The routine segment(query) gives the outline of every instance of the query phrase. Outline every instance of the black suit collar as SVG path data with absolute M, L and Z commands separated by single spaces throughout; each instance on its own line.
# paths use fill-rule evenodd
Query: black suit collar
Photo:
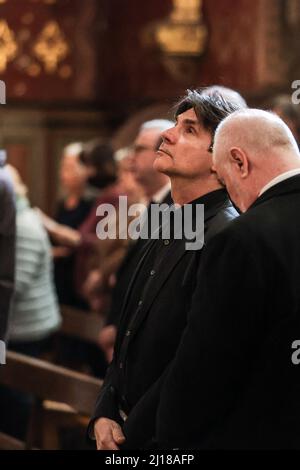
M 250 206 L 248 210 L 250 210 L 255 207 L 274 197 L 280 196 L 295 192 L 298 193 L 300 192 L 300 175 L 295 175 L 273 186 L 266 191 L 254 201 L 254 203 Z

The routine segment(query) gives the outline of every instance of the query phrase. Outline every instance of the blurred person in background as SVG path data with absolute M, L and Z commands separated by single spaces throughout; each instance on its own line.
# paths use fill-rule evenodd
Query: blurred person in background
M 173 121 L 161 119 L 153 119 L 142 124 L 136 137 L 132 150 L 132 169 L 137 182 L 143 187 L 148 202 L 155 199 L 159 196 L 162 195 L 160 203 L 163 200 L 164 196 L 170 193 L 170 179 L 165 175 L 156 171 L 153 167 L 153 164 L 156 157 L 156 152 L 162 140 L 161 133 L 174 125 Z
M 96 233 L 96 228 L 102 216 L 97 216 L 97 208 L 103 204 L 110 204 L 115 207 L 118 218 L 119 196 L 125 194 L 124 181 L 121 185 L 118 179 L 118 165 L 114 158 L 113 148 L 107 143 L 95 140 L 84 145 L 79 159 L 86 168 L 89 183 L 100 190 L 99 196 L 92 207 L 85 221 L 75 230 L 65 225 L 59 224 L 43 214 L 44 224 L 54 240 L 64 246 L 76 250 L 74 275 L 76 292 L 87 300 L 90 308 L 104 316 L 109 304 L 111 289 L 109 282 L 110 275 L 113 274 L 125 253 L 128 240 L 99 240 Z M 87 363 L 91 372 L 98 376 L 102 376 L 106 367 L 106 361 L 102 360 L 100 348 L 93 345 L 83 344 L 75 348 L 70 347 L 67 362 L 73 362 L 75 356 L 82 362 Z M 129 185 L 129 192 L 132 192 L 132 180 Z
M 291 101 L 291 96 L 282 94 L 284 95 L 278 95 L 273 98 L 270 104 L 269 109 L 279 116 L 288 126 L 292 132 L 299 146 L 300 142 L 300 115 L 299 106 Z
M 7 164 L 6 169 L 12 181 L 16 197 L 16 252 L 15 275 L 15 291 L 12 304 L 8 333 L 8 347 L 13 351 L 35 357 L 40 357 L 52 350 L 52 341 L 54 332 L 58 330 L 61 320 L 53 278 L 53 269 L 51 247 L 48 236 L 38 215 L 35 210 L 31 208 L 27 196 L 27 189 L 23 183 L 16 169 Z M 11 390 L 3 386 L 0 390 L 0 425 L 2 430 L 23 440 L 25 436 L 32 401 L 32 397 L 27 394 Z
M 124 163 L 128 165 L 135 180 L 142 187 L 144 194 L 144 203 L 150 207 L 151 202 L 172 204 L 170 190 L 170 181 L 167 176 L 153 169 L 153 164 L 156 157 L 156 152 L 161 142 L 161 133 L 175 124 L 171 121 L 162 119 L 154 119 L 143 123 L 140 128 L 131 151 Z M 116 275 L 116 283 L 112 295 L 112 301 L 108 315 L 106 326 L 100 331 L 99 338 L 99 343 L 105 354 L 108 362 L 111 362 L 116 335 L 118 322 L 123 300 L 130 280 L 142 254 L 145 244 L 148 241 L 140 238 L 135 241 L 129 241 L 128 251 L 119 268 Z
M 6 155 L 4 151 L 0 151 L 0 211 L 1 215 L 0 224 L 0 307 L 0 340 L 5 342 L 7 333 L 8 321 L 14 287 L 15 253 L 15 203 L 13 190 L 10 178 L 4 167 L 6 159 Z M 6 358 L 0 358 L 0 365 L 4 360 Z
M 87 196 L 87 186 L 88 174 L 85 165 L 80 161 L 79 156 L 83 149 L 83 143 L 73 143 L 68 145 L 64 148 L 59 173 L 60 186 L 63 193 L 63 199 L 59 202 L 55 216 L 55 220 L 60 224 L 65 225 L 73 229 L 77 229 L 84 221 L 90 212 L 95 199 Z M 55 282 L 59 303 L 83 309 L 88 309 L 87 304 L 81 296 L 76 292 L 74 280 L 75 260 L 74 250 L 65 246 L 57 245 L 53 247 Z
M 16 196 L 17 219 L 15 279 L 15 293 L 13 298 L 9 329 L 9 348 L 22 353 L 38 357 L 48 345 L 53 332 L 59 328 L 61 321 L 53 279 L 53 268 L 50 243 L 47 234 L 39 217 L 35 210 L 31 208 L 27 195 L 27 188 L 23 183 L 18 172 L 14 167 L 7 165 L 6 170 L 11 176 Z
M 83 291 L 93 310 L 97 310 L 98 295 L 106 286 L 106 290 L 110 291 L 109 287 L 113 287 L 116 282 L 116 272 L 128 249 L 129 240 L 123 241 L 119 240 L 113 241 L 106 240 L 105 243 L 99 243 L 100 251 L 99 255 L 101 259 L 98 267 L 90 272 L 84 284 Z M 127 147 L 118 150 L 115 154 L 115 159 L 117 163 L 118 171 L 118 190 L 121 195 L 127 195 L 128 206 L 137 203 L 146 203 L 146 200 L 143 188 L 136 180 L 133 170 L 132 159 L 132 147 Z
M 43 223 L 54 241 L 63 247 L 75 250 L 75 255 L 74 278 L 76 294 L 83 297 L 83 285 L 90 271 L 99 265 L 99 239 L 97 238 L 96 229 L 98 223 L 101 218 L 96 214 L 98 206 L 104 203 L 110 203 L 117 208 L 118 202 L 119 190 L 117 184 L 117 166 L 114 160 L 114 154 L 110 145 L 97 140 L 93 140 L 83 145 L 82 149 L 79 155 L 79 161 L 84 167 L 88 182 L 100 191 L 98 196 L 84 220 L 76 229 L 66 225 L 57 222 L 42 213 Z M 97 309 L 100 313 L 103 309 L 100 301 Z

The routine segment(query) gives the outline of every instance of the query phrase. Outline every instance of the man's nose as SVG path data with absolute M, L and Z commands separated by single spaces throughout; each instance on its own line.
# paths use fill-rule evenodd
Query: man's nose
M 172 143 L 174 143 L 175 139 L 175 135 L 174 131 L 175 127 L 172 127 L 172 128 L 165 130 L 161 135 L 163 142 Z

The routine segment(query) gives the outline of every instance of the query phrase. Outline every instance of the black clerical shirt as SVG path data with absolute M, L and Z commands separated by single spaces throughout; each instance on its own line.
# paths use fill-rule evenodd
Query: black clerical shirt
M 144 246 L 144 251 L 137 269 L 129 286 L 129 292 L 125 298 L 126 305 L 123 309 L 122 317 L 120 327 L 120 334 L 117 340 L 116 350 L 115 354 L 117 359 L 118 377 L 118 391 L 120 406 L 125 412 L 129 412 L 132 404 L 127 392 L 126 387 L 127 382 L 125 377 L 126 371 L 126 364 L 131 337 L 138 322 L 137 321 L 143 307 L 145 300 L 151 291 L 156 280 L 155 278 L 160 272 L 162 268 L 169 258 L 174 256 L 176 252 L 187 241 L 183 236 L 183 239 L 176 239 L 171 223 L 170 237 L 166 239 L 151 240 Z M 203 220 L 196 220 L 196 204 L 204 204 L 205 210 L 213 206 L 220 200 L 224 200 L 225 194 L 225 190 L 216 190 L 191 202 L 193 218 L 193 227 L 195 230 L 196 226 L 196 222 L 203 224 Z M 186 205 L 176 209 L 185 212 Z M 151 310 L 147 313 L 151 316 Z M 200 231 L 201 227 L 196 228 Z M 173 295 L 172 291 L 169 295 Z

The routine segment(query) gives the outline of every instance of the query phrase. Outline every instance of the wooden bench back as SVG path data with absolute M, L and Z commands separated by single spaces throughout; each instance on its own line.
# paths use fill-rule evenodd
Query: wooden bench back
M 92 377 L 49 363 L 45 361 L 36 359 L 17 353 L 11 351 L 7 351 L 6 359 L 7 363 L 0 368 L 0 383 L 16 390 L 30 393 L 40 400 L 50 400 L 64 403 L 70 406 L 78 413 L 86 415 L 91 415 L 102 383 L 102 381 Z
M 99 332 L 104 325 L 104 320 L 98 314 L 91 312 L 87 312 L 72 308 L 72 307 L 61 305 L 60 307 L 63 321 L 61 328 L 59 332 L 67 336 L 80 339 L 92 343 L 98 343 L 98 338 Z

